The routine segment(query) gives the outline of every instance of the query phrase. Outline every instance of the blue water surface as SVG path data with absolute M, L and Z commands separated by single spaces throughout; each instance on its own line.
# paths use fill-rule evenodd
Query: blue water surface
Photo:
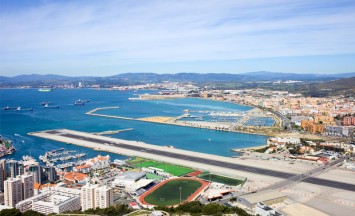
M 7 111 L 0 109 L 0 135 L 14 141 L 14 145 L 17 150 L 13 155 L 6 156 L 8 158 L 21 159 L 23 155 L 30 155 L 37 158 L 46 152 L 55 149 L 63 148 L 87 153 L 89 158 L 100 154 L 108 154 L 114 159 L 125 159 L 125 156 L 110 153 L 94 151 L 94 150 L 35 137 L 27 135 L 28 132 L 63 128 L 87 132 L 95 132 L 133 128 L 133 130 L 110 136 L 123 139 L 136 140 L 157 145 L 172 145 L 176 148 L 225 156 L 231 156 L 235 155 L 230 149 L 256 146 L 265 144 L 267 136 L 227 132 L 152 123 L 108 118 L 85 115 L 87 111 L 100 107 L 118 106 L 118 109 L 102 110 L 99 113 L 116 115 L 135 118 L 153 116 L 175 116 L 183 114 L 185 109 L 196 110 L 231 111 L 246 111 L 252 108 L 230 103 L 189 98 L 172 100 L 131 101 L 127 98 L 136 97 L 134 91 L 116 91 L 85 89 L 56 89 L 50 92 L 40 92 L 36 89 L 0 89 L 0 108 L 8 106 L 12 107 L 33 108 L 33 111 L 18 111 L 13 110 Z M 45 101 L 61 108 L 46 109 L 40 104 Z M 74 102 L 79 99 L 91 101 L 82 106 L 73 106 Z M 138 93 L 149 93 L 152 91 L 141 91 Z

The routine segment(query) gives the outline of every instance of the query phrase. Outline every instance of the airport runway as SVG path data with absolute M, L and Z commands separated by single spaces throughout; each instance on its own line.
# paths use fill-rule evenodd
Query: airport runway
M 232 163 L 220 160 L 217 160 L 204 157 L 193 156 L 194 152 L 189 152 L 192 154 L 182 154 L 174 152 L 168 149 L 164 150 L 165 151 L 161 150 L 123 143 L 121 142 L 116 142 L 107 140 L 107 137 L 102 137 L 98 136 L 92 137 L 92 135 L 88 136 L 71 133 L 64 132 L 60 130 L 52 130 L 48 131 L 44 131 L 36 133 L 30 133 L 33 135 L 46 138 L 38 134 L 45 133 L 49 135 L 57 136 L 74 140 L 83 141 L 105 145 L 109 145 L 115 147 L 127 149 L 139 152 L 143 152 L 151 154 L 158 156 L 162 156 L 188 161 L 204 164 L 220 167 L 232 169 L 238 171 L 243 171 L 256 174 L 270 176 L 279 178 L 286 179 L 296 176 L 296 174 L 289 173 L 261 168 L 248 166 L 240 164 Z M 319 185 L 335 188 L 351 191 L 355 191 L 355 185 L 346 183 L 323 179 L 313 177 L 309 177 L 309 178 L 302 180 L 304 182 Z M 63 140 L 53 138 L 54 140 L 61 141 Z M 71 142 L 74 144 L 76 142 Z

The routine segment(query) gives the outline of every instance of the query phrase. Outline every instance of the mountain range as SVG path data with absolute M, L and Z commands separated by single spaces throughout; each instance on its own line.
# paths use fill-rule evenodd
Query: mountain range
M 309 81 L 329 81 L 344 78 L 355 77 L 355 72 L 350 73 L 328 74 L 306 74 L 286 73 L 274 72 L 260 71 L 258 72 L 252 72 L 236 74 L 222 73 L 185 73 L 167 74 L 147 73 L 143 72 L 139 73 L 124 73 L 111 76 L 102 77 L 98 76 L 80 76 L 74 77 L 50 74 L 44 75 L 35 74 L 27 75 L 21 75 L 12 77 L 0 76 L 0 86 L 15 85 L 44 85 L 67 84 L 77 82 L 81 82 L 93 84 L 116 85 L 138 84 L 147 83 L 155 83 L 164 81 L 183 82 L 205 83 L 206 82 L 249 82 L 272 81 L 284 81 L 288 80 Z

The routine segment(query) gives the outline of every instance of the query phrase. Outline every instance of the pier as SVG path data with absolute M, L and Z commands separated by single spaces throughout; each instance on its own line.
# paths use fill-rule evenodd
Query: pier
M 113 118 L 127 120 L 137 120 L 133 118 L 123 117 L 110 115 L 100 114 L 94 113 L 100 110 L 111 109 L 115 109 L 120 107 L 103 107 L 101 108 L 97 108 L 87 112 L 85 114 L 93 116 L 97 116 L 109 118 Z
M 232 158 L 215 155 L 196 152 L 147 144 L 142 142 L 125 140 L 101 136 L 95 135 L 88 133 L 64 129 L 52 130 L 28 133 L 30 135 L 81 146 L 114 153 L 131 156 L 136 156 L 189 167 L 197 169 L 208 170 L 212 172 L 223 173 L 227 175 L 227 176 L 231 174 L 241 176 L 246 176 L 249 178 L 265 178 L 275 183 L 283 179 L 288 179 L 300 174 L 290 170 L 285 170 L 281 171 L 276 167 L 261 167 L 248 161 L 239 160 Z M 302 182 L 347 190 L 355 191 L 355 185 L 347 183 L 313 177 L 305 179 Z

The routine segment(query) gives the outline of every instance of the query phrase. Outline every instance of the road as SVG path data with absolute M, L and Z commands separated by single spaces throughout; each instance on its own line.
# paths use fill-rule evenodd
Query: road
M 329 163 L 323 166 L 318 167 L 314 169 L 298 175 L 296 175 L 282 181 L 276 183 L 268 187 L 261 189 L 264 190 L 276 190 L 281 188 L 286 187 L 299 182 L 304 182 L 323 185 L 331 187 L 337 187 L 337 183 L 334 181 L 323 179 L 316 178 L 312 177 L 320 173 L 320 172 L 324 172 L 336 165 L 353 156 L 346 156 L 348 157 L 343 157 Z M 354 190 L 355 185 L 349 185 L 350 189 L 352 188 Z

